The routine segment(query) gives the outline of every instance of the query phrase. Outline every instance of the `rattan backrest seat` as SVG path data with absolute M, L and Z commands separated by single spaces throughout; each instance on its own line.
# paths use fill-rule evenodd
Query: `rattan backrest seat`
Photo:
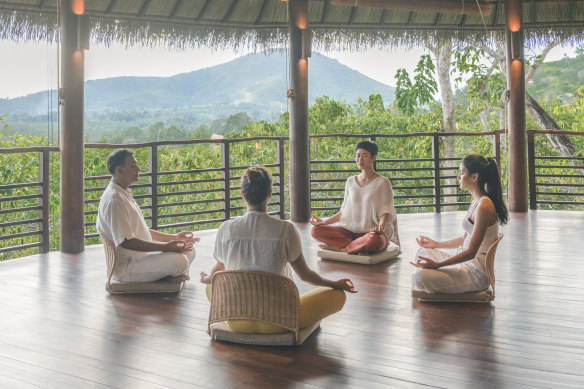
M 212 324 L 230 320 L 255 320 L 279 326 L 293 332 L 298 341 L 299 327 L 299 295 L 297 287 L 291 279 L 274 273 L 238 270 L 239 271 L 224 271 L 215 273 L 212 280 L 212 293 L 208 327 L 209 333 Z

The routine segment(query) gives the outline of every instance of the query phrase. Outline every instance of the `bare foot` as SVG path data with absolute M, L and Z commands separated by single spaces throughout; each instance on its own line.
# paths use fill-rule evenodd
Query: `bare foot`
M 182 274 L 184 275 L 174 276 L 168 276 L 163 279 L 164 280 L 173 283 L 177 283 L 184 282 L 190 280 L 190 276 L 187 274 Z
M 336 251 L 340 251 L 334 247 L 323 243 L 324 244 L 319 244 L 319 248 L 321 248 L 323 250 Z

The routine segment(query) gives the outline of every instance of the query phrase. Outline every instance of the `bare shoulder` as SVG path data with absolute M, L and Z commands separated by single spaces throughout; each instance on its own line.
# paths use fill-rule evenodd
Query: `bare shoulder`
M 481 217 L 487 220 L 488 224 L 489 225 L 493 224 L 497 219 L 496 210 L 494 204 L 491 199 L 486 196 L 480 200 L 475 213 L 477 218 Z

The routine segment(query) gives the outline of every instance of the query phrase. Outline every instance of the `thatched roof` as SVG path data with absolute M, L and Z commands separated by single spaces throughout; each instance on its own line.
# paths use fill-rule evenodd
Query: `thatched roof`
M 135 45 L 152 46 L 163 45 L 176 48 L 194 47 L 203 45 L 213 47 L 249 47 L 259 49 L 285 46 L 287 42 L 287 3 L 280 0 L 86 0 L 86 14 L 90 16 L 92 41 L 109 44 L 115 42 L 131 46 Z M 502 34 L 504 30 L 504 0 L 478 0 L 479 5 L 491 12 L 482 15 L 470 10 L 478 4 L 476 0 L 310 0 L 308 27 L 313 30 L 314 47 L 319 50 L 336 49 L 354 50 L 359 48 L 403 45 L 410 46 L 419 44 L 428 38 L 454 37 L 462 41 L 485 39 L 494 34 Z M 581 42 L 584 35 L 584 0 L 524 0 L 524 26 L 527 44 L 532 45 L 551 39 L 570 37 L 573 42 Z M 58 36 L 58 0 L 0 0 L 0 39 L 19 40 L 43 40 L 56 41 Z

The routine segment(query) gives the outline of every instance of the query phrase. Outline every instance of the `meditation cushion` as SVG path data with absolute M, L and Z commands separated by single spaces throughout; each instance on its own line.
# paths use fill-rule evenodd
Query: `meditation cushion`
M 233 331 L 224 321 L 222 322 L 214 323 L 210 325 L 210 336 L 213 340 L 217 340 L 252 345 L 277 346 L 289 346 L 302 344 L 313 332 L 319 328 L 320 322 L 315 323 L 311 326 L 300 330 L 299 331 L 297 340 L 293 331 L 288 331 L 281 333 L 269 334 L 247 333 Z
M 431 294 L 421 290 L 412 289 L 412 297 L 416 298 L 420 301 L 449 302 L 489 302 L 494 300 L 494 296 L 492 288 L 490 287 L 485 290 L 481 291 L 451 294 L 439 293 L 433 293 Z
M 162 280 L 151 282 L 121 282 L 112 278 L 106 285 L 106 290 L 113 294 L 132 293 L 176 293 L 180 292 L 185 282 L 171 282 Z
M 364 255 L 354 255 L 346 253 L 346 252 L 330 250 L 320 250 L 316 253 L 321 259 L 325 259 L 339 261 L 363 264 L 375 264 L 397 257 L 400 253 L 400 248 L 392 242 L 385 251 L 377 253 Z

